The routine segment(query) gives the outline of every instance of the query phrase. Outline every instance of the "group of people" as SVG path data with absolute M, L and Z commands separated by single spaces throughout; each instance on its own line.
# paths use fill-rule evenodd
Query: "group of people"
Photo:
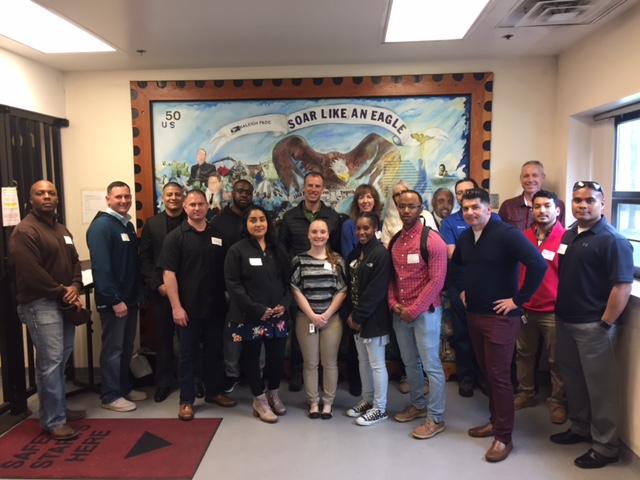
M 543 335 L 551 369 L 550 419 L 554 424 L 572 420 L 570 430 L 550 436 L 557 444 L 592 443 L 591 450 L 574 461 L 581 468 L 599 468 L 618 460 L 619 385 L 614 362 L 614 342 L 619 318 L 629 298 L 633 274 L 632 246 L 603 217 L 604 195 L 598 182 L 576 182 L 570 205 L 577 222 L 567 230 L 563 227 L 564 206 L 554 193 L 542 189 L 544 170 L 540 161 L 524 164 L 520 177 L 524 194 L 504 202 L 498 215 L 492 212 L 489 195 L 471 177 L 457 181 L 454 192 L 442 188 L 433 193 L 432 212 L 425 211 L 422 196 L 401 180 L 391 187 L 384 222 L 379 218 L 384 207 L 373 185 L 357 187 L 347 221 L 321 201 L 325 181 L 319 172 L 305 175 L 302 202 L 286 212 L 277 230 L 264 207 L 252 203 L 253 185 L 242 178 L 233 185 L 232 202 L 208 222 L 209 200 L 200 188 L 185 193 L 180 185 L 169 181 L 162 189 L 165 210 L 146 221 L 139 244 L 130 218 L 131 192 L 124 182 L 114 182 L 107 187 L 107 210 L 97 215 L 87 233 L 98 313 L 102 324 L 102 407 L 121 412 L 131 411 L 148 395 L 132 389 L 128 375 L 144 278 L 157 319 L 156 402 L 164 401 L 172 391 L 174 331 L 179 339 L 179 419 L 192 420 L 196 398 L 228 408 L 237 405 L 231 394 L 242 370 L 253 396 L 253 415 L 274 424 L 287 410 L 279 395 L 288 336 L 291 341 L 291 368 L 303 378 L 310 419 L 332 419 L 338 380 L 338 353 L 344 332 L 349 332 L 353 363 L 348 377 L 357 377 L 360 401 L 345 412 L 363 427 L 388 419 L 386 349 L 395 336 L 406 374 L 410 403 L 393 417 L 400 422 L 423 420 L 412 432 L 412 437 L 425 440 L 445 431 L 445 378 L 439 353 L 443 302 L 451 302 L 459 395 L 469 398 L 480 381 L 486 382 L 490 415 L 488 423 L 468 430 L 470 437 L 494 437 L 485 460 L 499 463 L 511 453 L 515 411 L 535 404 L 535 366 L 539 335 Z M 72 235 L 54 219 L 58 193 L 50 182 L 40 180 L 31 189 L 32 212 L 14 229 L 9 245 L 15 265 L 20 319 L 27 325 L 37 351 L 37 373 L 41 427 L 57 440 L 79 435 L 69 423 L 85 413 L 66 409 L 63 369 L 73 346 L 74 327 L 62 321 L 61 303 L 81 306 L 79 262 Z M 511 367 L 516 351 L 517 395 L 512 384 Z M 454 214 L 454 195 L 461 209 Z

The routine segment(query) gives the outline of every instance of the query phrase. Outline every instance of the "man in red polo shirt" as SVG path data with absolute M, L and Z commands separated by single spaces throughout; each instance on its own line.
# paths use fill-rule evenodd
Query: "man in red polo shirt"
M 532 197 L 534 225 L 524 231 L 525 236 L 537 247 L 547 263 L 548 267 L 542 282 L 530 300 L 523 305 L 523 322 L 516 346 L 516 358 L 518 389 L 514 401 L 515 410 L 535 405 L 535 365 L 540 333 L 543 336 L 547 352 L 551 375 L 552 391 L 548 400 L 549 404 L 551 421 L 556 424 L 563 424 L 567 421 L 565 388 L 556 359 L 556 330 L 555 305 L 557 296 L 559 255 L 557 253 L 565 229 L 557 219 L 560 211 L 556 194 L 545 190 L 540 190 Z M 520 286 L 524 283 L 526 267 L 522 266 L 520 270 Z

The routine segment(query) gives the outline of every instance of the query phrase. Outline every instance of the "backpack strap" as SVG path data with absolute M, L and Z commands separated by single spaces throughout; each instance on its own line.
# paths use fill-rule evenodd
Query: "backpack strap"
M 427 245 L 429 234 L 432 229 L 429 225 L 424 225 L 421 236 L 420 246 L 421 255 L 426 265 L 428 263 L 428 254 Z

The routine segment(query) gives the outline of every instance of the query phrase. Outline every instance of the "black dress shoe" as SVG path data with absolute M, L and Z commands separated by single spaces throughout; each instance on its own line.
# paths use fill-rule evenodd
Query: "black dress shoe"
M 468 398 L 473 397 L 474 391 L 474 383 L 471 381 L 467 381 L 463 380 L 459 382 L 459 395 L 463 397 Z
M 581 443 L 590 443 L 592 440 L 591 436 L 586 436 L 578 435 L 570 430 L 556 434 L 551 435 L 550 440 L 554 443 L 564 445 L 569 445 Z
M 158 387 L 154 395 L 154 401 L 158 403 L 162 402 L 170 395 L 171 391 L 171 387 Z
M 196 382 L 195 385 L 195 394 L 196 398 L 203 398 L 205 395 L 205 389 L 203 383 L 199 382 Z
M 591 448 L 588 452 L 574 460 L 575 465 L 580 468 L 587 469 L 593 469 L 605 467 L 606 465 L 617 462 L 620 458 L 617 456 L 613 457 L 609 457 L 601 454 L 592 449 Z

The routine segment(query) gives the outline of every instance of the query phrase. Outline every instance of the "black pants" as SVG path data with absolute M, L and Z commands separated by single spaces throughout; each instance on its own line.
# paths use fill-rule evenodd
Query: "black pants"
M 156 370 L 155 379 L 158 387 L 170 387 L 173 381 L 175 360 L 173 340 L 175 331 L 175 325 L 173 321 L 172 311 L 170 303 L 167 297 L 164 297 L 157 292 L 152 292 L 150 300 L 153 302 L 155 315 L 156 331 Z
M 262 346 L 264 343 L 266 354 L 266 368 L 268 372 L 268 390 L 275 390 L 279 388 L 280 382 L 284 374 L 284 366 L 287 337 L 263 339 L 242 342 L 243 347 L 245 375 L 253 396 L 256 397 L 264 394 L 264 388 L 260 372 L 260 354 Z

